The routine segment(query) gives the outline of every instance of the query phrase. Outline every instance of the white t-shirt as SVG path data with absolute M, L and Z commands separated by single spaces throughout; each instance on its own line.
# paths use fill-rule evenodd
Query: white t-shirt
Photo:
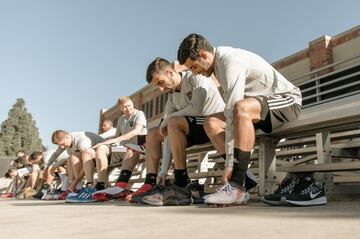
M 105 141 L 104 138 L 103 138 L 96 134 L 91 132 L 71 132 L 70 134 L 72 138 L 72 144 L 70 148 L 68 148 L 68 152 L 71 153 L 75 152 L 77 150 L 83 152 L 95 145 L 104 141 Z
M 108 139 L 114 137 L 116 133 L 116 128 L 113 127 L 107 131 L 100 134 L 98 135 L 105 139 Z
M 137 124 L 138 124 L 143 126 L 140 134 L 138 135 L 146 135 L 147 133 L 147 123 L 145 115 L 143 111 L 137 110 L 135 108 L 133 116 L 132 114 L 128 119 L 125 115 L 120 116 L 117 122 L 116 131 L 115 137 L 117 137 L 125 134 L 129 132 L 134 129 Z

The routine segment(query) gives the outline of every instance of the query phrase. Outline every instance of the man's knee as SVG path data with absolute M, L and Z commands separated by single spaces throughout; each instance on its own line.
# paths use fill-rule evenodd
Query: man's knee
M 155 128 L 150 128 L 152 129 L 148 130 L 148 132 L 146 136 L 146 142 L 150 142 L 152 140 L 157 139 L 160 135 L 160 131 L 159 127 L 153 127 Z
M 168 121 L 168 129 L 171 130 L 177 129 L 186 130 L 187 124 L 185 117 L 179 116 L 173 116 L 175 117 L 171 117 Z
M 81 159 L 81 152 L 75 152 L 71 154 L 69 158 L 71 161 L 77 160 Z
M 254 106 L 254 104 L 252 104 L 252 100 L 246 99 L 242 100 L 241 100 L 235 103 L 234 108 L 233 114 L 235 122 L 237 118 L 251 118 L 252 113 L 255 111 Z
M 204 127 L 203 125 L 205 132 L 206 130 L 206 133 L 212 132 L 215 128 L 219 128 L 220 127 L 219 122 L 219 120 L 215 117 L 209 116 L 207 117 L 206 118 L 204 123 Z
M 107 145 L 100 145 L 100 146 L 96 148 L 96 155 L 97 157 L 101 156 L 99 157 L 106 155 L 106 157 L 109 153 L 109 149 Z
M 86 149 L 82 154 L 83 154 L 82 157 L 83 160 L 87 160 L 94 159 L 96 154 L 94 149 L 90 148 Z

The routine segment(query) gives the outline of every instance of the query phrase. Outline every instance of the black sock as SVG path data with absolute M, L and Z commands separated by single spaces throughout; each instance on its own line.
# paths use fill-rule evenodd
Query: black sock
M 147 173 L 146 176 L 145 180 L 145 184 L 152 184 L 152 185 L 156 184 L 156 180 L 157 174 L 151 173 Z
M 100 190 L 106 189 L 105 188 L 105 183 L 103 182 L 97 182 L 95 188 L 97 191 Z
M 87 182 L 85 187 L 88 188 L 93 188 L 93 182 Z
M 248 165 L 250 160 L 251 152 L 244 152 L 237 148 L 234 148 L 234 159 L 235 159 L 239 162 L 235 162 L 234 161 L 232 174 L 230 178 L 230 182 L 234 184 L 242 187 L 244 184 L 246 176 L 246 172 L 248 168 Z
M 132 175 L 132 171 L 126 170 L 122 170 L 120 173 L 119 177 L 118 178 L 117 182 L 124 182 L 128 183 L 128 182 L 130 179 Z
M 186 169 L 179 170 L 175 169 L 175 180 L 174 184 L 180 187 L 186 187 L 190 182 L 190 180 L 188 176 L 187 171 Z

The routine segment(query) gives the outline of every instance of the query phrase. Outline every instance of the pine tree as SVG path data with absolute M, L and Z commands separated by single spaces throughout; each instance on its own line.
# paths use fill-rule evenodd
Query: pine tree
M 36 122 L 32 119 L 32 115 L 29 113 L 25 107 L 25 102 L 23 98 L 19 98 L 10 110 L 8 114 L 8 119 L 4 121 L 1 125 L 0 136 L 0 156 L 16 156 L 16 151 L 23 150 L 28 153 L 32 153 L 33 151 L 42 150 L 41 140 L 39 136 L 38 128 L 36 126 Z

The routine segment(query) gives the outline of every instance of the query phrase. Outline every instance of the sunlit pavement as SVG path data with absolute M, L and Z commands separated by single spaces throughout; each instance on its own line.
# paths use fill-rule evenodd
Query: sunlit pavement
M 141 238 L 148 239 L 169 238 L 173 239 L 178 238 L 184 239 L 189 238 L 242 238 L 246 239 L 253 238 L 262 238 L 266 239 L 275 238 L 299 238 L 303 239 L 322 238 L 330 239 L 337 238 L 359 238 L 360 232 L 360 202 L 356 200 L 345 202 L 332 202 L 325 206 L 307 207 L 272 207 L 259 202 L 250 202 L 245 206 L 222 208 L 209 208 L 204 205 L 197 206 L 167 207 L 156 207 L 133 205 L 123 202 L 116 201 L 111 202 L 87 204 L 66 204 L 62 201 L 18 200 L 12 199 L 1 199 L 0 204 L 0 238 L 38 238 Z

